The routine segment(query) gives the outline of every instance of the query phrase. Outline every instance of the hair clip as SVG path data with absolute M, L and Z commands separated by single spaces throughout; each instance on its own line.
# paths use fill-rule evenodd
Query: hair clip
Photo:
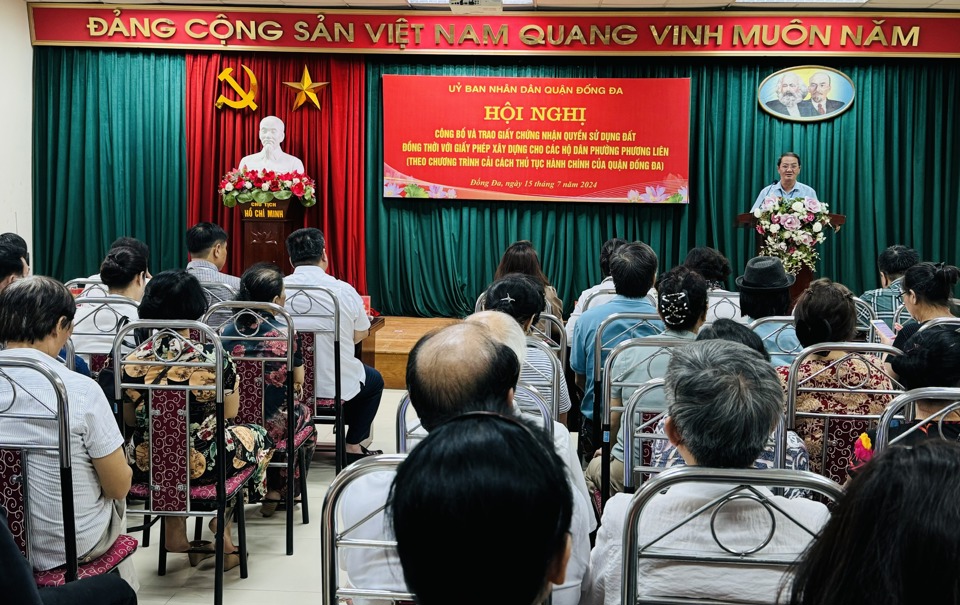
M 505 297 L 504 297 L 499 300 L 502 301 L 509 303 L 515 302 L 515 298 L 514 300 L 508 293 Z
M 689 306 L 687 302 L 687 294 L 685 290 L 677 293 L 667 294 L 662 295 L 661 311 L 665 322 L 669 325 L 677 325 L 683 323 L 687 318 L 689 310 Z

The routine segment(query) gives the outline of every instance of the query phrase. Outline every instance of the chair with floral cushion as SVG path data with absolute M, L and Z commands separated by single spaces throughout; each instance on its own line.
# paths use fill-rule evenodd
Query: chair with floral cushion
M 319 323 L 321 327 L 311 330 L 298 330 L 301 340 L 305 377 L 303 389 L 303 401 L 314 402 L 314 424 L 334 425 L 335 441 L 332 445 L 335 453 L 335 469 L 338 474 L 344 467 L 346 458 L 345 443 L 345 428 L 341 397 L 341 359 L 340 308 L 339 301 L 334 291 L 325 286 L 288 286 L 285 307 L 293 318 L 301 317 Z M 334 369 L 334 395 L 333 399 L 317 396 L 317 366 L 321 363 L 332 364 Z M 332 359 L 317 355 L 320 340 L 332 340 Z
M 200 321 L 207 323 L 212 316 L 221 316 L 226 318 L 217 329 L 223 348 L 228 351 L 236 364 L 240 388 L 240 408 L 236 419 L 237 423 L 250 423 L 267 426 L 266 398 L 268 386 L 283 388 L 286 409 L 291 410 L 295 405 L 293 376 L 294 372 L 294 356 L 298 346 L 294 331 L 284 327 L 293 325 L 291 317 L 283 308 L 271 303 L 244 301 L 214 303 Z M 292 443 L 292 455 L 287 455 L 284 462 L 271 462 L 268 466 L 284 468 L 288 478 L 299 474 L 299 484 L 302 501 L 301 515 L 303 524 L 309 524 L 309 511 L 306 480 L 307 464 L 303 447 L 316 432 L 311 421 L 297 431 L 295 414 L 287 413 L 285 430 L 282 437 L 275 440 L 275 453 L 288 454 Z M 286 486 L 286 555 L 293 555 L 293 523 L 295 495 L 294 482 L 287 480 Z M 259 329 L 267 313 L 277 320 L 269 323 L 275 328 L 267 331 Z
M 223 367 L 225 354 L 216 333 L 208 326 L 196 321 L 150 321 L 140 320 L 129 323 L 120 329 L 115 339 L 113 353 L 116 363 L 115 399 L 120 406 L 123 390 L 136 390 L 145 398 L 146 416 L 149 420 L 149 440 L 145 451 L 137 451 L 136 456 L 146 456 L 149 461 L 149 482 L 134 482 L 129 494 L 145 501 L 144 509 L 137 514 L 161 516 L 158 575 L 166 575 L 165 518 L 169 516 L 190 517 L 214 517 L 218 521 L 215 536 L 215 605 L 222 605 L 223 597 L 224 538 L 225 516 L 228 503 L 232 500 L 242 502 L 246 485 L 256 470 L 252 464 L 228 478 L 226 471 Z M 190 446 L 190 392 L 199 393 L 205 391 L 213 393 L 215 409 L 215 465 L 218 480 L 213 484 L 191 485 L 191 454 L 199 455 Z M 123 381 L 125 375 L 141 375 L 148 369 L 163 372 L 171 372 L 184 367 L 199 368 L 214 376 L 213 381 L 205 384 L 171 385 Z M 166 338 L 168 350 L 183 353 L 194 350 L 195 344 L 180 334 L 180 330 L 198 334 L 204 342 L 213 344 L 214 353 L 212 358 L 189 362 L 178 359 L 140 359 L 136 353 L 158 348 L 161 340 Z M 240 572 L 241 579 L 248 576 L 244 518 L 242 505 L 233 507 L 237 524 Z M 150 335 L 131 355 L 121 356 L 122 343 L 136 329 Z
M 60 378 L 39 362 L 29 359 L 6 359 L 0 361 L 0 422 L 15 424 L 29 420 L 45 420 L 58 427 L 57 438 L 45 443 L 38 443 L 34 440 L 4 439 L 0 444 L 0 509 L 6 510 L 6 519 L 17 546 L 27 559 L 31 560 L 31 542 L 39 529 L 31 526 L 30 501 L 30 462 L 34 457 L 57 456 L 59 463 L 59 480 L 65 561 L 64 565 L 50 570 L 34 572 L 34 579 L 39 587 L 56 586 L 82 578 L 91 577 L 111 572 L 137 549 L 137 540 L 130 536 L 120 535 L 108 551 L 90 562 L 79 565 L 78 560 L 74 511 L 74 496 L 68 404 L 66 390 Z M 22 384 L 30 373 L 38 376 L 41 383 L 48 382 L 57 402 L 55 409 L 51 409 L 38 398 L 37 388 L 26 388 Z M 5 434 L 19 434 L 8 430 Z M 44 413 L 37 414 L 38 406 Z M 33 377 L 28 382 L 37 382 Z
M 892 346 L 872 343 L 843 342 L 814 344 L 800 352 L 789 369 L 779 367 L 786 394 L 786 428 L 797 432 L 804 440 L 810 453 L 811 470 L 827 477 L 840 484 L 844 483 L 856 438 L 876 423 L 886 405 L 896 396 L 905 391 L 895 376 L 890 375 L 879 357 L 901 354 L 900 350 Z M 780 450 L 779 467 L 783 469 L 787 434 L 784 430 Z M 832 359 L 825 357 L 834 352 L 844 352 L 840 358 Z M 787 372 L 785 381 L 782 372 Z

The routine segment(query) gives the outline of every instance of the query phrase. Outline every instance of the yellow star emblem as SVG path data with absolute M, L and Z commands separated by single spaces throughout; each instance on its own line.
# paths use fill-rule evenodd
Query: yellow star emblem
M 309 98 L 318 109 L 321 109 L 317 96 L 314 90 L 327 86 L 330 82 L 313 82 L 310 75 L 307 67 L 304 67 L 303 74 L 301 80 L 297 82 L 284 82 L 285 85 L 298 91 L 295 100 L 294 107 L 294 111 L 301 107 Z

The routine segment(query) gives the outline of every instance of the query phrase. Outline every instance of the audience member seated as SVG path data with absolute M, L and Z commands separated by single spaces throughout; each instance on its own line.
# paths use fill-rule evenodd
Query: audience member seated
M 685 266 L 679 266 L 664 274 L 657 283 L 658 299 L 658 313 L 667 329 L 655 338 L 665 338 L 683 341 L 693 341 L 704 322 L 707 311 L 707 284 L 700 274 Z M 630 348 L 619 355 L 613 363 L 611 380 L 640 384 L 655 378 L 662 378 L 666 373 L 671 349 L 665 349 L 655 345 Z M 612 447 L 610 465 L 610 495 L 623 491 L 624 466 L 623 433 L 619 412 L 614 412 L 611 424 L 616 440 Z M 601 488 L 601 450 L 597 450 L 584 473 L 591 491 L 599 492 Z M 628 401 L 637 387 L 623 387 L 614 385 L 611 392 L 610 407 L 620 407 Z M 643 409 L 664 409 L 665 403 L 662 390 L 657 390 L 643 399 Z M 641 423 L 637 413 L 637 424 Z
M 562 319 L 563 313 L 563 304 L 554 288 L 542 270 L 540 261 L 537 252 L 530 241 L 522 240 L 512 244 L 505 250 L 495 273 L 494 280 L 498 280 L 511 273 L 520 273 L 529 276 L 537 281 L 543 286 L 547 305 L 545 312 Z
M 669 417 L 665 431 L 688 465 L 736 469 L 749 468 L 760 455 L 782 411 L 782 396 L 775 370 L 758 353 L 736 342 L 704 341 L 675 349 L 665 378 Z M 773 570 L 749 566 L 665 562 L 639 559 L 639 596 L 649 599 L 666 598 L 712 599 L 756 603 L 775 603 L 783 573 Z M 760 554 L 787 556 L 802 552 L 813 537 L 785 516 L 815 531 L 826 522 L 829 512 L 824 505 L 804 499 L 788 499 L 774 495 L 766 488 L 755 488 L 777 508 L 773 511 L 749 500 L 735 500 L 724 506 L 721 515 L 740 530 L 734 540 L 751 545 L 760 544 L 767 536 L 773 514 L 776 530 Z M 630 495 L 617 494 L 607 502 L 582 594 L 581 605 L 617 605 L 621 604 L 622 540 Z M 640 516 L 639 543 L 650 542 L 729 489 L 730 485 L 684 484 L 654 498 Z M 712 536 L 709 514 L 698 516 L 658 541 L 659 546 L 707 555 L 725 555 Z
M 236 357 L 278 357 L 287 355 L 286 342 L 275 340 L 263 341 L 258 338 L 276 338 L 289 329 L 269 311 L 253 310 L 239 313 L 222 331 L 226 348 Z M 287 397 L 287 366 L 285 362 L 264 362 L 264 425 L 270 438 L 276 443 L 287 439 L 288 418 Z M 276 265 L 265 262 L 256 264 L 246 270 L 241 278 L 237 301 L 266 302 L 283 307 L 286 299 L 282 274 Z M 294 365 L 293 373 L 295 434 L 312 424 L 313 409 L 303 401 L 301 396 L 304 379 L 303 362 L 299 336 L 294 339 L 293 359 Z M 274 467 L 267 470 L 267 491 L 260 511 L 263 516 L 272 516 L 286 492 L 286 470 Z M 312 460 L 316 439 L 315 434 L 304 445 L 307 460 Z M 286 454 L 278 453 L 271 459 L 275 462 L 283 461 Z M 295 492 L 299 497 L 299 482 L 295 482 Z M 251 340 L 232 340 L 238 338 L 248 338 Z M 299 467 L 295 470 L 299 478 Z
M 686 256 L 683 265 L 697 272 L 706 280 L 708 292 L 715 293 L 719 296 L 730 295 L 728 300 L 718 299 L 709 301 L 706 322 L 711 323 L 723 318 L 743 321 L 738 305 L 739 294 L 726 290 L 726 282 L 732 271 L 730 264 L 727 258 L 717 250 L 709 247 L 702 246 L 691 249 Z
M 550 449 L 549 439 L 536 427 L 531 427 L 512 416 L 504 416 L 489 412 L 474 412 L 454 418 L 435 428 L 399 467 L 391 489 L 388 513 L 397 541 L 397 549 L 407 585 L 420 605 L 491 605 L 536 605 L 550 594 L 551 584 L 564 584 L 571 547 L 572 494 L 565 480 L 562 460 Z M 495 564 L 496 572 L 479 578 L 476 573 Z
M 545 307 L 545 297 L 543 286 L 531 277 L 521 274 L 509 274 L 491 284 L 486 291 L 485 308 L 489 311 L 500 311 L 514 318 L 519 324 L 526 335 L 530 335 L 530 329 L 538 320 Z M 563 375 L 555 375 L 551 354 L 539 348 L 531 346 L 526 348 L 526 357 L 521 367 L 520 383 L 558 382 L 560 390 L 559 417 L 555 419 L 565 426 L 567 414 L 571 407 L 571 401 L 567 385 Z M 522 407 L 533 404 L 518 396 L 516 403 Z M 549 393 L 545 392 L 543 397 L 549 400 Z
M 611 255 L 616 248 L 628 242 L 621 238 L 610 238 L 602 245 L 599 258 L 601 273 L 601 282 L 584 290 L 575 302 L 574 308 L 566 322 L 565 327 L 568 342 L 572 340 L 574 333 L 574 326 L 583 312 L 588 299 L 592 298 L 590 302 L 591 308 L 608 302 L 613 296 L 614 287 L 609 265 Z M 597 293 L 610 291 L 610 294 L 599 294 Z
M 860 298 L 870 305 L 878 319 L 882 320 L 893 330 L 895 312 L 903 303 L 903 277 L 906 270 L 920 262 L 919 254 L 914 250 L 902 245 L 894 245 L 885 249 L 878 258 L 878 266 L 881 288 L 867 291 L 862 294 Z
M 580 409 L 583 417 L 578 446 L 582 455 L 592 455 L 599 443 L 594 443 L 594 403 L 596 395 L 594 391 L 594 373 L 596 364 L 603 365 L 610 350 L 619 343 L 630 338 L 654 335 L 659 332 L 659 325 L 653 325 L 632 319 L 621 319 L 613 322 L 605 329 L 601 358 L 595 359 L 595 347 L 598 330 L 601 323 L 614 313 L 638 313 L 656 315 L 654 304 L 647 298 L 647 293 L 653 286 L 657 272 L 657 255 L 648 245 L 641 242 L 623 244 L 613 252 L 610 259 L 610 268 L 617 296 L 602 306 L 585 310 L 576 326 L 571 344 L 570 365 L 576 376 L 577 383 L 585 390 Z
M 6 511 L 0 510 L 0 569 L 4 570 L 0 577 L 0 591 L 4 596 L 6 602 L 18 605 L 137 605 L 137 595 L 133 588 L 117 574 L 105 574 L 70 582 L 60 586 L 38 589 L 27 561 L 19 550 L 6 523 Z
M 199 321 L 207 306 L 207 301 L 198 279 L 184 270 L 170 270 L 159 273 L 147 284 L 139 310 L 141 320 Z M 214 391 L 190 391 L 190 472 L 192 485 L 214 484 L 217 480 L 216 455 L 216 404 Z M 225 461 L 228 478 L 253 464 L 257 470 L 247 486 L 263 497 L 265 472 L 271 456 L 272 442 L 262 426 L 250 424 L 227 424 Z M 137 361 L 176 361 L 186 363 L 209 363 L 214 357 L 215 345 L 189 341 L 189 331 L 180 332 L 182 339 L 172 335 L 164 335 L 157 339 L 148 339 L 126 358 Z M 148 409 L 144 391 L 124 389 L 124 417 L 126 425 L 133 428 L 131 444 L 134 478 L 138 482 L 149 482 L 150 444 Z M 122 380 L 126 383 L 179 386 L 214 383 L 215 377 L 208 368 L 181 366 L 168 367 L 143 365 L 123 366 Z M 224 419 L 235 418 L 239 408 L 238 379 L 234 363 L 225 350 L 223 360 Z M 168 517 L 166 521 L 165 545 L 168 552 L 187 552 L 196 547 L 187 540 L 185 517 Z M 224 532 L 225 569 L 239 565 L 239 556 L 230 535 L 230 523 L 228 519 Z M 191 556 L 191 563 L 196 564 L 201 557 Z
M 903 354 L 892 358 L 890 363 L 900 382 L 909 390 L 930 387 L 940 387 L 955 388 L 960 387 L 960 333 L 946 327 L 932 327 L 916 334 L 908 342 Z M 920 428 L 903 438 L 902 445 L 910 445 L 929 439 L 960 440 L 960 413 L 954 411 Z M 912 422 L 903 422 L 891 427 L 889 434 L 891 441 L 919 424 L 920 420 L 936 415 L 951 402 L 937 400 L 917 402 L 915 410 L 916 420 Z M 860 436 L 855 446 L 850 471 L 855 472 L 871 459 L 874 453 L 875 430 L 870 430 Z
M 697 334 L 697 341 L 712 340 L 722 340 L 740 343 L 758 352 L 766 361 L 770 362 L 770 357 L 759 337 L 746 326 L 729 319 L 719 319 L 715 323 L 703 326 Z M 793 431 L 788 431 L 785 467 L 792 470 L 809 470 L 809 455 L 802 439 Z M 653 450 L 652 466 L 667 468 L 686 465 L 678 449 L 666 439 L 654 441 Z M 774 468 L 776 464 L 776 431 L 770 437 L 763 451 L 753 464 L 753 468 L 762 469 Z M 665 433 L 665 421 L 661 420 L 656 427 L 656 432 Z M 791 497 L 802 495 L 802 490 L 788 490 L 787 495 Z
M 0 234 L 0 242 L 5 242 L 13 245 L 19 252 L 21 257 L 23 268 L 23 276 L 25 277 L 31 275 L 30 259 L 29 250 L 26 242 L 23 237 L 18 234 L 11 232 Z
M 236 290 L 240 287 L 240 278 L 221 272 L 227 261 L 227 234 L 219 225 L 208 222 L 201 222 L 191 227 L 186 234 L 186 240 L 190 259 L 185 270 L 202 282 L 212 282 L 225 284 Z M 232 294 L 219 297 L 223 300 L 233 299 Z
M 447 420 L 468 412 L 486 411 L 504 415 L 516 415 L 512 397 L 520 373 L 520 362 L 506 341 L 517 337 L 503 337 L 504 332 L 513 331 L 522 338 L 522 333 L 516 322 L 498 311 L 471 316 L 471 321 L 452 325 L 424 336 L 413 348 L 408 358 L 406 377 L 411 402 L 424 428 L 429 432 Z M 561 425 L 554 423 L 554 444 L 557 454 L 565 463 L 567 481 L 573 494 L 572 555 L 566 570 L 566 582 L 554 588 L 554 605 L 576 605 L 580 595 L 580 582 L 586 570 L 590 548 L 589 534 L 596 526 L 578 459 L 573 450 L 569 434 Z M 392 533 L 385 525 L 382 513 L 371 514 L 386 501 L 392 477 L 384 472 L 359 478 L 344 495 L 352 504 L 343 510 L 345 527 L 365 521 L 352 533 L 357 539 L 390 539 Z M 405 590 L 395 555 L 382 552 L 347 549 L 342 554 L 342 564 L 355 587 Z M 489 325 L 496 325 L 503 333 L 495 334 Z
M 893 343 L 896 348 L 903 350 L 909 340 L 923 324 L 932 319 L 954 317 L 951 311 L 950 302 L 954 288 L 960 276 L 960 271 L 954 266 L 937 263 L 924 262 L 915 265 L 906 270 L 902 282 L 904 306 L 914 320 L 907 323 L 900 328 Z M 886 338 L 881 335 L 881 340 L 889 342 Z
M 805 360 L 798 368 L 802 388 L 829 389 L 843 389 L 839 392 L 798 393 L 796 400 L 796 412 L 862 415 L 880 415 L 891 398 L 887 395 L 851 392 L 851 389 L 883 390 L 892 388 L 889 377 L 878 358 L 872 355 L 856 356 L 840 362 L 848 354 L 843 351 L 834 351 Z M 804 348 L 823 343 L 842 343 L 854 339 L 857 327 L 856 309 L 852 292 L 843 285 L 823 278 L 814 281 L 799 297 L 795 309 L 797 337 Z M 856 438 L 867 426 L 868 422 L 857 420 L 843 422 L 833 419 L 831 435 L 824 435 L 824 421 L 818 417 L 797 420 L 796 431 L 803 438 L 811 457 L 811 470 L 842 484 L 846 478 L 846 470 Z M 790 367 L 778 367 L 777 372 L 786 391 Z M 822 454 L 825 443 L 829 444 L 824 468 Z
M 77 315 L 74 322 L 75 330 L 81 333 L 73 335 L 73 341 L 76 351 L 89 359 L 89 354 L 111 354 L 114 338 L 119 329 L 124 325 L 139 318 L 137 306 L 133 304 L 116 305 L 116 314 L 96 303 L 92 304 L 84 303 L 82 296 L 77 307 Z M 118 247 L 110 250 L 100 266 L 100 277 L 111 296 L 122 296 L 133 302 L 139 303 L 143 296 L 147 273 L 146 258 L 138 248 Z M 131 339 L 126 345 L 125 355 L 135 346 Z
M 789 315 L 791 302 L 789 288 L 795 281 L 795 277 L 786 273 L 780 260 L 774 257 L 762 257 L 754 257 L 748 261 L 743 275 L 735 279 L 740 293 L 740 306 L 744 321 L 748 323 L 767 317 Z M 800 349 L 800 344 L 792 327 L 783 328 L 784 324 L 770 322 L 756 326 L 755 331 L 761 338 L 775 366 L 789 366 Z
M 932 439 L 909 447 L 893 447 L 881 453 L 853 478 L 828 523 L 797 566 L 789 602 L 795 605 L 901 605 L 918 603 L 944 605 L 957 603 L 960 590 L 960 534 L 956 530 L 960 522 L 960 445 Z
M 328 261 L 323 233 L 319 229 L 306 228 L 295 231 L 287 238 L 286 247 L 295 272 L 284 279 L 288 291 L 294 291 L 301 286 L 321 286 L 333 290 L 339 302 L 341 381 L 341 397 L 344 405 L 343 412 L 348 429 L 345 438 L 346 460 L 350 463 L 370 455 L 383 454 L 382 450 L 367 449 L 362 443 L 370 437 L 372 423 L 379 407 L 384 386 L 381 373 L 354 357 L 354 346 L 369 335 L 370 322 L 359 294 L 351 285 L 327 273 Z M 303 313 L 322 311 L 332 315 L 332 304 L 327 296 L 317 295 L 312 304 L 313 310 L 302 298 L 295 306 L 291 300 L 286 303 L 286 309 L 293 318 L 297 332 L 327 330 L 317 334 L 315 377 L 314 389 L 316 398 L 332 399 L 335 395 L 333 323 L 330 319 L 297 314 L 298 309 Z
M 29 269 L 21 255 L 22 252 L 16 243 L 7 241 L 0 241 L 0 291 L 2 291 L 15 281 L 28 275 Z
M 43 364 L 63 381 L 68 399 L 77 547 L 81 563 L 91 561 L 107 552 L 125 527 L 125 499 L 131 484 L 131 473 L 123 453 L 123 440 L 110 406 L 97 382 L 65 369 L 56 356 L 70 335 L 76 309 L 74 299 L 66 287 L 52 278 L 35 276 L 19 280 L 0 293 L 0 342 L 6 342 L 6 349 L 0 352 L 0 360 L 29 359 Z M 52 569 L 65 564 L 64 539 L 58 457 L 55 451 L 29 456 L 28 468 L 32 563 L 37 571 Z M 57 405 L 55 395 L 48 382 L 35 372 L 19 368 L 5 368 L 4 372 L 19 386 L 11 412 L 41 416 L 36 420 L 0 420 L 2 439 L 9 442 L 29 441 L 54 446 L 58 443 L 58 425 L 47 420 Z M 132 559 L 120 564 L 120 573 L 136 590 L 138 586 Z M 14 395 L 8 392 L 2 399 L 8 403 Z M 11 385 L 0 380 L 0 388 L 9 389 Z
M 148 245 L 140 240 L 132 237 L 123 236 L 116 239 L 109 247 L 107 254 L 114 249 L 122 247 L 131 248 L 138 250 L 146 260 L 147 264 L 146 278 L 147 282 L 152 276 L 149 270 L 150 250 Z M 88 276 L 88 280 L 102 281 L 101 275 L 99 273 Z M 84 291 L 88 290 L 92 287 L 87 285 Z

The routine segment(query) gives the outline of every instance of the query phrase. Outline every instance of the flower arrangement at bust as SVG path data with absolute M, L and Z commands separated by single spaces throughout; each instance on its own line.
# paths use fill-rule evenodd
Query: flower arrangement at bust
M 828 205 L 810 197 L 785 198 L 769 196 L 764 199 L 758 209 L 753 212 L 757 222 L 756 230 L 763 238 L 759 254 L 779 258 L 782 262 L 786 271 L 795 275 L 805 266 L 814 271 L 819 255 L 815 247 L 825 239 L 824 229 L 830 225 Z
M 268 170 L 255 170 L 243 171 L 238 168 L 229 172 L 221 179 L 218 190 L 226 207 L 234 207 L 239 203 L 262 203 L 277 200 L 285 200 L 295 196 L 305 208 L 316 204 L 316 185 L 313 179 L 300 172 L 279 173 Z

